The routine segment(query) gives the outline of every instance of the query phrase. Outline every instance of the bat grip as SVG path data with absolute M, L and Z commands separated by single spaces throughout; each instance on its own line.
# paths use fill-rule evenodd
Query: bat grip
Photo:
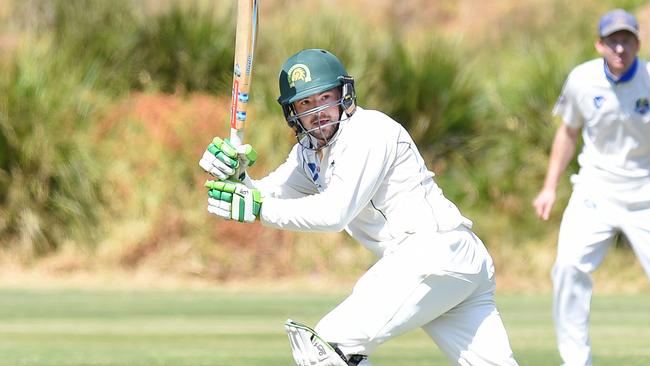
M 238 130 L 234 128 L 231 128 L 230 135 L 230 142 L 233 147 L 237 148 L 242 145 L 243 145 L 243 129 Z M 233 176 L 240 180 L 243 180 L 244 174 L 242 170 L 242 166 L 240 164 L 239 166 L 236 170 Z
M 243 145 L 243 130 L 239 130 L 234 128 L 231 128 L 230 133 L 230 143 L 235 147 L 237 147 Z

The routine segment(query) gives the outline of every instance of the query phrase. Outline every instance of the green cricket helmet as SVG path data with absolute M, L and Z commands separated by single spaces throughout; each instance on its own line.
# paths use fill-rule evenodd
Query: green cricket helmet
M 305 112 L 300 115 L 296 114 L 292 103 L 308 97 L 337 87 L 341 87 L 341 99 L 337 102 L 341 109 L 341 115 L 346 114 L 348 118 L 354 113 L 356 97 L 354 89 L 354 79 L 348 75 L 344 67 L 338 58 L 330 52 L 320 49 L 305 49 L 291 56 L 283 65 L 279 77 L 279 84 L 280 94 L 278 101 L 282 107 L 285 118 L 290 127 L 298 134 L 307 132 L 300 123 L 300 117 L 317 112 L 319 108 Z

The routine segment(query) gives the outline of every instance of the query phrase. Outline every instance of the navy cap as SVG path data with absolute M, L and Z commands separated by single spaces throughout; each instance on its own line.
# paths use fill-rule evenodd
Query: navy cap
M 604 37 L 608 36 L 618 31 L 624 30 L 633 33 L 638 39 L 639 35 L 639 26 L 636 17 L 622 9 L 615 9 L 602 16 L 599 23 L 599 36 Z

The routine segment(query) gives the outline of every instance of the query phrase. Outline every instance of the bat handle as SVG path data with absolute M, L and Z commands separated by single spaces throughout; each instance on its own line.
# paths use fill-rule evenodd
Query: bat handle
M 237 148 L 242 145 L 243 145 L 243 129 L 237 130 L 239 129 L 231 128 L 230 133 L 230 141 L 231 145 Z M 241 180 L 244 175 L 243 174 L 241 164 L 236 170 L 233 176 L 236 177 Z
M 235 147 L 237 147 L 243 145 L 243 130 L 239 130 L 234 128 L 231 128 L 230 133 L 230 143 Z

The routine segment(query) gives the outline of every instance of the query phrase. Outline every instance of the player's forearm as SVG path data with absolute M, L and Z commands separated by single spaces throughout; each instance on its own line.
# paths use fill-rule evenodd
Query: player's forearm
M 377 189 L 377 185 L 363 181 L 361 177 L 373 177 L 371 166 L 363 175 L 364 170 L 360 169 L 358 175 L 352 177 L 344 172 L 348 166 L 342 163 L 339 167 L 342 171 L 342 176 L 349 176 L 348 180 L 344 181 L 338 176 L 333 177 L 328 188 L 322 192 L 305 196 L 295 199 L 290 199 L 275 197 L 270 198 L 265 201 L 260 218 L 263 224 L 277 228 L 295 231 L 332 232 L 342 231 L 348 224 L 368 202 Z M 373 182 L 381 181 L 370 178 Z M 350 187 L 358 187 L 351 190 Z
M 544 189 L 550 189 L 555 190 L 561 176 L 572 159 L 575 153 L 579 130 L 573 129 L 562 124 L 557 130 L 552 147 L 550 159 L 544 184 Z
M 351 219 L 347 213 L 350 211 L 348 207 L 336 207 L 340 201 L 328 199 L 321 194 L 317 194 L 299 199 L 280 199 L 274 198 L 266 199 L 260 215 L 261 222 L 266 226 L 293 231 L 326 232 L 335 232 L 342 231 Z

